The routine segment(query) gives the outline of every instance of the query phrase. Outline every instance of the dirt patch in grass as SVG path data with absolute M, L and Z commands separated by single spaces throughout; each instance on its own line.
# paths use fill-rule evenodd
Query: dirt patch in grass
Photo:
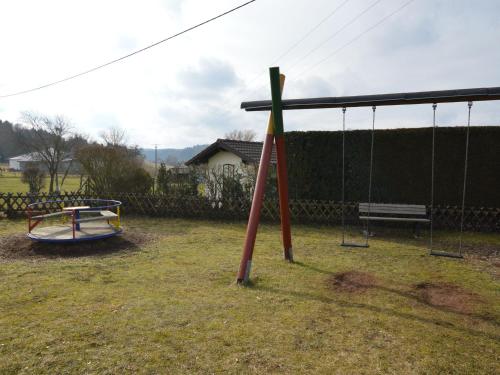
M 104 255 L 117 252 L 130 251 L 137 251 L 141 246 L 158 238 L 153 234 L 140 232 L 135 230 L 127 230 L 122 235 L 102 240 L 77 243 L 63 244 L 52 244 L 36 242 L 29 239 L 24 233 L 20 233 L 2 236 L 0 238 L 0 260 L 31 259 L 66 257 L 79 257 Z
M 483 244 L 480 243 L 476 244 L 464 244 L 462 249 L 464 253 L 473 256 L 478 256 L 490 258 L 498 258 L 500 255 L 500 245 L 492 244 Z M 458 247 L 457 245 L 453 246 L 454 245 L 445 244 L 445 248 L 452 250 L 457 251 Z
M 438 283 L 424 282 L 414 285 L 414 291 L 418 299 L 422 302 L 431 306 L 441 308 L 460 313 L 469 314 L 473 312 L 475 307 L 480 300 L 479 296 L 456 285 L 449 283 Z
M 357 271 L 349 271 L 345 272 L 339 273 L 332 275 L 328 280 L 328 286 L 336 291 L 351 293 L 356 293 L 363 292 L 378 285 L 376 277 L 368 273 L 361 272 Z

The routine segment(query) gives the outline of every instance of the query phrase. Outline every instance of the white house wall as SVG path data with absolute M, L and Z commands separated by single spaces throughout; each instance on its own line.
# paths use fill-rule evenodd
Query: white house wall
M 9 169 L 16 170 L 20 170 L 20 165 L 18 161 L 13 159 L 9 159 Z
M 235 172 L 242 172 L 241 169 L 242 159 L 236 155 L 230 152 L 224 151 L 220 151 L 212 156 L 208 161 L 208 166 L 209 170 L 220 168 L 225 164 L 230 164 L 235 166 Z
M 248 181 L 248 173 L 255 173 L 253 165 L 248 165 L 243 163 L 242 159 L 238 156 L 230 152 L 224 151 L 219 151 L 211 157 L 206 165 L 208 171 L 217 170 L 222 172 L 224 164 L 234 165 L 234 172 L 241 175 L 241 183 L 245 185 Z

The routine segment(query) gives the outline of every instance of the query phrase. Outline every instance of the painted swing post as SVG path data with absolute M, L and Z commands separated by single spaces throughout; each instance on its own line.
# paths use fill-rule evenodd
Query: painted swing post
M 274 125 L 274 134 L 276 146 L 277 162 L 277 175 L 279 198 L 282 237 L 284 252 L 284 259 L 293 263 L 293 257 L 291 237 L 288 186 L 288 181 L 286 159 L 286 154 L 284 134 L 282 98 L 282 93 L 280 89 L 280 78 L 279 67 L 272 67 L 270 71 L 272 102 L 272 113 Z
M 266 182 L 269 166 L 271 161 L 272 149 L 274 138 L 275 127 L 272 112 L 269 117 L 267 130 L 262 150 L 257 176 L 247 228 L 243 251 L 237 278 L 237 283 L 247 283 L 249 280 L 251 269 L 253 253 L 264 195 Z M 279 84 L 280 90 L 283 90 L 285 79 L 285 75 L 279 75 Z

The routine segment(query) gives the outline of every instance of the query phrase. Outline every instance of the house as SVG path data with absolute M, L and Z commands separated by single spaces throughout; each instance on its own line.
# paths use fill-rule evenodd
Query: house
M 9 158 L 9 169 L 15 171 L 21 171 L 25 170 L 28 166 L 39 166 L 40 162 L 40 161 L 37 156 L 33 153 L 27 153 L 29 154 L 24 154 Z
M 239 182 L 244 185 L 248 182 L 254 180 L 261 156 L 263 144 L 262 142 L 256 142 L 222 139 L 218 139 L 216 142 L 210 145 L 185 163 L 188 166 L 196 166 L 204 168 L 208 173 L 209 180 L 213 180 L 217 179 L 217 175 L 232 178 L 238 177 Z M 274 144 L 271 159 L 271 164 L 276 164 L 276 152 Z M 218 196 L 223 187 L 219 186 L 214 193 Z
M 42 170 L 46 171 L 46 165 L 41 161 L 41 157 L 35 152 L 33 153 L 24 154 L 9 158 L 9 169 L 15 171 L 23 171 L 29 167 L 36 167 Z M 59 169 L 64 172 L 67 168 L 71 167 L 70 172 L 76 173 L 77 169 L 76 163 L 72 163 L 72 158 L 68 157 L 63 159 Z
M 246 166 L 253 167 L 257 167 L 260 161 L 263 144 L 262 142 L 256 142 L 222 139 L 217 139 L 217 141 L 206 148 L 185 163 L 188 166 L 196 166 L 203 165 L 209 170 L 219 169 L 223 170 L 225 174 L 232 175 L 237 172 L 245 174 Z M 271 164 L 276 164 L 276 152 L 273 144 L 271 160 Z

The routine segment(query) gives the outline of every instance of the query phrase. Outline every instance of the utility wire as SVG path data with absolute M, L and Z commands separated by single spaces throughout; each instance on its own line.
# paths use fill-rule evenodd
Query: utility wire
M 304 69 L 297 74 L 299 76 L 315 68 L 331 58 L 337 54 L 342 50 L 352 44 L 366 34 L 374 29 L 379 26 L 393 16 L 401 11 L 413 2 L 415 0 L 409 0 L 400 7 L 391 13 L 387 15 L 381 19 L 376 23 L 363 31 L 346 43 L 324 58 L 316 63 L 305 69 Z
M 287 69 L 288 71 L 294 68 L 297 64 L 305 59 L 324 45 L 336 36 L 340 34 L 344 30 L 355 22 L 375 6 L 383 0 L 377 0 L 372 3 L 369 6 L 352 18 L 341 27 L 322 42 L 297 60 Z
M 311 29 L 301 38 L 295 43 L 291 46 L 283 53 L 273 61 L 272 65 L 276 64 L 277 62 L 287 55 L 293 50 L 308 37 L 315 31 L 325 22 L 331 17 L 339 11 L 346 3 L 350 1 L 351 0 L 345 0 L 324 18 Z
M 357 14 L 326 39 L 318 45 L 309 51 L 304 55 L 295 60 L 290 67 L 286 68 L 286 72 L 288 73 L 299 63 L 305 59 L 324 45 L 333 38 L 338 35 L 348 27 L 355 22 L 371 9 L 383 0 L 375 0 L 375 1 L 362 10 L 361 12 Z M 256 91 L 266 84 L 262 84 L 251 91 Z
M 345 0 L 333 9 L 329 14 L 316 24 L 306 33 L 298 40 L 294 43 L 275 59 L 273 61 L 269 66 L 273 66 L 286 56 L 292 51 L 306 39 L 324 23 L 330 18 L 338 12 L 343 6 L 347 4 L 350 0 Z M 264 75 L 268 72 L 266 70 L 252 78 L 249 83 L 248 86 L 252 85 Z M 256 89 L 262 87 L 260 86 L 253 89 L 249 88 L 240 90 L 244 93 L 249 91 L 252 92 Z
M 204 21 L 163 39 L 138 50 L 132 52 L 128 54 L 79 73 L 36 87 L 25 90 L 3 95 L 0 95 L 0 98 L 5 98 L 20 95 L 39 90 L 65 82 L 76 78 L 93 72 L 128 58 L 152 48 L 202 26 L 216 20 L 240 9 L 256 1 L 257 0 L 250 0 L 240 5 Z

